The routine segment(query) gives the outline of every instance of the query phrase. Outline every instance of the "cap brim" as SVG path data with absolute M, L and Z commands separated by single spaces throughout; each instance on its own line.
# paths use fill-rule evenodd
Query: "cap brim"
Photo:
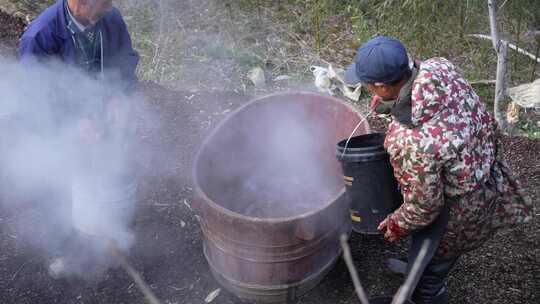
M 347 85 L 354 86 L 358 85 L 361 82 L 356 73 L 356 64 L 354 63 L 350 65 L 349 65 L 345 72 L 344 79 L 344 80 Z

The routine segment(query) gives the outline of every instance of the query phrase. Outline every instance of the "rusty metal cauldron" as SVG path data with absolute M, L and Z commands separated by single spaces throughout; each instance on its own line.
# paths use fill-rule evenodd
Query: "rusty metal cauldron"
M 361 118 L 360 114 L 352 107 L 332 97 L 309 93 L 282 93 L 268 96 L 252 101 L 229 115 L 204 141 L 194 162 L 193 171 L 195 194 L 193 205 L 202 217 L 200 222 L 204 238 L 203 247 L 205 257 L 214 276 L 220 284 L 240 298 L 271 303 L 291 303 L 319 283 L 334 264 L 340 254 L 339 236 L 343 233 L 349 233 L 351 228 L 348 202 L 343 198 L 345 193 L 341 168 L 335 157 L 335 143 L 349 135 Z M 299 153 L 315 160 L 317 172 L 324 172 L 320 176 L 307 167 L 297 170 L 296 165 L 304 159 Z M 267 189 L 264 179 L 282 182 Z M 355 134 L 366 134 L 370 129 L 365 123 Z M 279 164 L 268 162 L 268 156 L 279 155 Z M 292 148 L 295 144 L 294 139 L 309 141 L 301 142 L 303 149 Z

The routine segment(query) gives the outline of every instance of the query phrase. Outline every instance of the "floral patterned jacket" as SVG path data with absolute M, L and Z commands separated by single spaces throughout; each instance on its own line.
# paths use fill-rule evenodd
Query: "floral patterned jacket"
M 508 168 L 502 161 L 497 153 L 496 123 L 470 85 L 460 74 L 454 65 L 444 58 L 433 58 L 421 63 L 416 77 L 412 85 L 412 92 L 410 100 L 412 108 L 411 125 L 405 125 L 394 119 L 389 126 L 385 142 L 386 147 L 404 198 L 404 203 L 388 217 L 402 236 L 427 226 L 436 219 L 446 203 L 451 211 L 447 230 L 441 241 L 436 257 L 441 258 L 449 258 L 478 247 L 498 229 L 508 227 L 527 222 L 532 218 L 532 202 L 524 193 L 520 185 L 511 175 Z

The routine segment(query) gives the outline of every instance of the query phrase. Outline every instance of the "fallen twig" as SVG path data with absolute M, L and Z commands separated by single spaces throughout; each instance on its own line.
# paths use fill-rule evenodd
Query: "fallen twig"
M 205 298 L 205 302 L 207 303 L 211 303 L 220 293 L 221 289 L 219 288 L 208 294 L 209 295 Z
M 169 207 L 170 205 L 171 204 L 156 203 L 154 203 L 153 206 L 160 207 Z
M 180 291 L 185 289 L 188 287 L 182 287 L 170 286 L 168 287 L 176 291 Z
M 14 281 L 14 280 L 16 277 L 29 261 L 25 262 L 24 262 L 12 276 L 10 281 Z
M 362 304 L 369 304 L 369 300 L 366 293 L 361 284 L 353 261 L 348 243 L 347 237 L 344 233 L 340 238 L 341 245 L 343 252 L 343 258 L 345 261 L 349 271 L 358 297 Z
M 187 201 L 187 199 L 183 199 L 183 203 L 192 213 L 193 211 L 193 210 L 191 206 Z

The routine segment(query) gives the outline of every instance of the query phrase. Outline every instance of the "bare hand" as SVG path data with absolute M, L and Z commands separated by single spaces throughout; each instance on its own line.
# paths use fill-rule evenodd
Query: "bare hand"
M 371 99 L 370 106 L 371 109 L 374 110 L 382 100 L 382 98 L 377 95 L 373 95 Z
M 389 241 L 390 242 L 394 242 L 400 239 L 402 235 L 393 230 L 397 230 L 392 226 L 393 223 L 390 217 L 388 217 L 379 224 L 377 229 L 383 233 L 384 235 L 385 240 Z

